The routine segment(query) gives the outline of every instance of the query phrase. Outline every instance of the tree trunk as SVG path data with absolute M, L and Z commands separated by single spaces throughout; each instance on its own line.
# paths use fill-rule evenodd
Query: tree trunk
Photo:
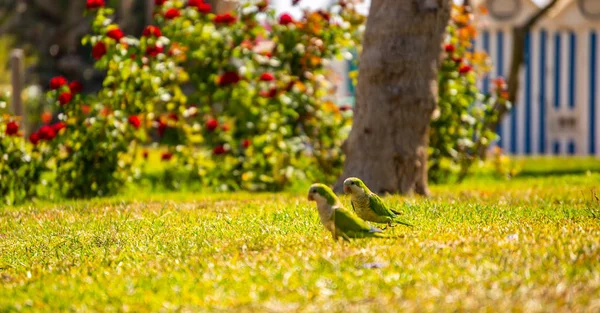
M 336 185 L 336 190 L 340 192 L 343 179 L 352 176 L 360 177 L 375 193 L 416 193 L 425 195 L 429 193 L 427 182 L 427 154 L 430 118 L 437 102 L 437 83 L 443 37 L 450 16 L 451 0 L 372 0 L 364 38 L 364 46 L 360 61 L 354 122 L 353 128 L 344 146 L 346 157 L 343 173 Z

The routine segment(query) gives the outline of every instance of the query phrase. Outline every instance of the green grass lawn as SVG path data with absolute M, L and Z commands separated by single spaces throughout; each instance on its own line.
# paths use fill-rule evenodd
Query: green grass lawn
M 593 197 L 593 189 L 600 184 L 599 161 L 567 159 L 554 161 L 529 159 L 523 161 L 523 175 L 510 181 L 478 177 L 458 186 L 434 186 L 431 199 L 390 196 L 383 199 L 405 212 L 404 218 L 417 226 L 413 229 L 398 226 L 387 231 L 404 238 L 334 242 L 320 224 L 314 204 L 307 201 L 305 193 L 251 194 L 132 193 L 109 199 L 0 208 L 0 312 L 25 311 L 117 311 L 142 312 L 149 311 L 324 312 L 451 312 L 472 311 L 495 312 L 600 312 L 600 202 Z

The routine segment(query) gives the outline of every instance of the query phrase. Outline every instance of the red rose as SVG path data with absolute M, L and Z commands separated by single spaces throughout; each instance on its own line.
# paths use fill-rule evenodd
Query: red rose
M 268 90 L 261 90 L 259 93 L 259 95 L 265 98 L 274 98 L 277 94 L 277 89 L 275 88 L 271 88 L 271 89 L 267 91 Z
M 83 87 L 81 83 L 77 81 L 73 81 L 69 84 L 69 88 L 71 92 L 71 93 L 75 94 L 80 92 L 81 91 Z
M 233 24 L 238 19 L 230 14 L 232 13 L 224 13 L 226 14 L 222 14 L 215 16 L 214 21 L 215 23 L 220 24 Z
M 40 139 L 49 141 L 50 140 L 54 139 L 56 135 L 56 133 L 53 128 L 47 125 L 45 125 L 41 127 L 39 131 L 39 135 Z
M 12 121 L 11 121 L 7 123 L 5 133 L 10 136 L 16 135 L 18 134 L 19 126 L 16 122 Z
M 88 115 L 91 111 L 91 107 L 88 105 L 82 105 L 81 108 L 82 112 L 84 115 Z
M 251 141 L 249 139 L 245 139 L 242 143 L 242 145 L 244 148 L 248 148 L 251 144 Z
M 220 146 L 216 146 L 213 150 L 213 154 L 216 155 L 221 155 L 225 153 L 226 151 L 223 145 L 218 145 Z
M 162 46 L 161 46 L 153 45 L 155 46 L 151 46 L 147 47 L 146 52 L 146 54 L 152 57 L 156 57 L 158 54 L 163 53 L 164 49 Z
M 45 112 L 41 114 L 41 121 L 45 124 L 49 124 L 52 119 L 52 114 L 48 112 Z
M 260 80 L 263 81 L 272 81 L 276 78 L 275 77 L 272 73 L 265 72 L 260 76 Z
M 455 46 L 451 44 L 446 44 L 444 50 L 448 53 L 453 53 L 455 50 Z
M 155 26 L 151 25 L 150 25 L 146 27 L 143 32 L 143 36 L 148 37 L 154 36 L 155 37 L 159 38 L 162 34 L 159 28 Z
M 40 139 L 39 134 L 37 133 L 33 133 L 29 136 L 29 140 L 33 145 L 37 145 Z
M 161 120 L 159 120 L 157 130 L 160 137 L 161 135 L 161 138 L 164 134 L 168 125 L 163 121 Z
M 97 60 L 101 59 L 107 52 L 107 48 L 104 42 L 100 41 L 95 44 L 92 51 L 92 56 Z
M 167 1 L 165 0 L 156 0 L 154 1 L 156 6 L 161 6 Z
M 204 3 L 202 3 L 197 6 L 197 10 L 202 13 L 207 14 L 211 12 L 212 8 L 210 4 Z
M 462 63 L 463 59 L 462 57 L 453 57 L 452 60 L 456 63 L 458 64 Z
M 180 16 L 180 14 L 179 10 L 174 8 L 170 8 L 165 14 L 165 18 L 170 19 L 174 19 Z
M 124 36 L 124 33 L 118 28 L 114 28 L 107 32 L 107 36 L 117 41 L 117 42 L 121 40 Z
M 69 103 L 72 99 L 72 94 L 68 92 L 64 92 L 60 94 L 58 98 L 60 105 L 65 105 Z
M 68 126 L 63 122 L 57 122 L 51 126 L 53 130 L 57 133 L 61 130 L 66 128 Z
M 50 81 L 50 89 L 54 90 L 58 89 L 63 86 L 67 84 L 67 79 L 61 76 L 59 76 L 52 78 Z
M 505 87 L 506 83 L 503 77 L 497 77 L 497 78 L 493 80 L 493 82 L 496 87 L 496 88 L 503 89 Z
M 207 130 L 211 132 L 215 130 L 218 126 L 219 124 L 217 120 L 215 119 L 211 119 L 207 122 L 206 126 Z
M 340 111 L 342 111 L 343 112 L 352 110 L 352 107 L 348 105 L 343 105 L 339 107 Z
M 459 73 L 461 74 L 465 74 L 471 71 L 472 69 L 473 68 L 469 65 L 462 65 L 459 69 Z
M 257 6 L 260 11 L 264 11 L 268 6 L 269 4 L 269 0 L 263 0 L 258 4 L 257 5 Z
M 171 152 L 165 152 L 161 154 L 161 160 L 166 161 L 171 160 L 171 159 L 173 155 Z
M 178 121 L 179 119 L 178 115 L 176 114 L 178 113 L 172 112 L 168 114 L 169 119 L 170 119 L 174 121 Z
M 131 124 L 134 128 L 138 129 L 141 125 L 141 122 L 138 116 L 134 115 L 135 116 L 130 116 L 128 119 L 129 124 Z
M 318 10 L 317 12 L 324 20 L 329 21 L 331 17 L 330 13 L 326 12 L 328 11 L 322 10 Z
M 142 155 L 144 159 L 148 159 L 149 152 L 146 150 L 145 149 L 142 153 Z
M 282 25 L 287 25 L 293 23 L 294 21 L 291 15 L 285 13 L 281 15 L 279 19 L 279 23 Z
M 105 1 L 103 0 L 87 0 L 87 6 L 86 4 L 87 9 L 95 9 L 100 8 L 105 6 Z
M 218 84 L 221 86 L 225 86 L 238 83 L 241 79 L 237 71 L 229 71 L 224 73 L 220 76 L 218 80 Z

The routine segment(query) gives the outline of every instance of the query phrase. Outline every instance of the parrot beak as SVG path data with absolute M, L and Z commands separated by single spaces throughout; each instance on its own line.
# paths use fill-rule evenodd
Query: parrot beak
M 351 192 L 351 188 L 348 186 L 344 185 L 344 188 L 343 186 L 344 191 L 346 194 L 350 194 Z

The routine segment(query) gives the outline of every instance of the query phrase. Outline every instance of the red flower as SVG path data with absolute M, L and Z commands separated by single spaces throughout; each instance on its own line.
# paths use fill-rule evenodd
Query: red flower
M 251 144 L 251 141 L 249 139 L 245 139 L 244 141 L 243 139 L 242 145 L 244 148 L 248 148 Z
M 58 89 L 64 85 L 68 84 L 67 83 L 67 79 L 61 76 L 59 76 L 52 78 L 50 81 L 50 89 L 54 90 Z
M 118 28 L 114 28 L 107 32 L 107 36 L 117 41 L 117 42 L 121 40 L 124 36 L 124 33 Z
M 231 15 L 231 13 L 224 13 L 226 14 L 222 14 L 215 16 L 214 21 L 215 23 L 220 24 L 232 24 L 236 22 L 237 18 Z
M 163 136 L 168 126 L 164 121 L 160 120 L 159 119 L 157 129 L 159 136 Z
M 276 78 L 275 77 L 272 73 L 266 72 L 260 76 L 260 80 L 263 81 L 272 81 Z
M 448 53 L 453 53 L 455 50 L 455 46 L 451 44 L 446 44 L 444 50 Z
M 49 124 L 52 119 L 52 114 L 48 112 L 45 112 L 41 114 L 41 121 L 45 124 Z
M 268 90 L 261 90 L 259 93 L 259 95 L 265 98 L 274 98 L 277 94 L 277 89 L 275 88 L 271 88 L 271 89 L 267 91 Z
M 221 86 L 225 86 L 235 84 L 239 82 L 241 78 L 240 77 L 237 71 L 229 71 L 224 73 L 220 76 L 218 80 L 218 84 Z
M 103 0 L 87 0 L 87 6 L 86 4 L 87 9 L 95 9 L 100 8 L 105 6 L 105 1 Z
M 11 121 L 7 123 L 5 133 L 10 136 L 16 135 L 18 134 L 19 126 L 16 122 L 12 121 Z
M 211 12 L 212 8 L 210 4 L 205 3 L 201 3 L 197 6 L 197 10 L 202 13 L 207 14 Z
M 302 0 L 292 0 L 292 5 L 296 5 Z
M 459 69 L 459 73 L 461 74 L 465 74 L 471 71 L 472 69 L 473 68 L 469 65 L 462 65 Z
M 57 133 L 61 130 L 66 128 L 68 126 L 63 122 L 57 122 L 51 126 L 53 130 Z
M 33 145 L 37 145 L 40 139 L 40 137 L 38 133 L 33 133 L 29 136 L 29 140 Z
M 159 38 L 162 34 L 159 28 L 155 26 L 151 25 L 150 25 L 146 27 L 143 32 L 143 36 L 148 37 L 154 36 L 155 37 Z
M 176 114 L 178 113 L 172 112 L 168 114 L 169 119 L 170 119 L 174 121 L 178 121 L 179 119 L 178 115 Z
M 165 0 L 156 0 L 154 1 L 156 6 L 161 6 L 167 1 Z
M 218 126 L 219 124 L 217 120 L 215 119 L 211 119 L 207 122 L 206 126 L 207 130 L 211 132 L 215 130 Z
M 223 145 L 220 145 L 216 146 L 213 150 L 213 154 L 216 155 L 221 155 L 225 153 L 226 151 Z
M 230 130 L 230 129 L 229 125 L 225 124 L 222 126 L 222 130 L 226 132 Z
M 458 64 L 462 63 L 463 59 L 462 57 L 453 57 L 452 60 L 456 63 Z
M 165 152 L 161 154 L 161 160 L 166 161 L 170 161 L 173 156 L 174 155 L 170 152 Z
M 91 111 L 91 107 L 88 105 L 82 105 L 81 108 L 82 112 L 84 115 L 88 115 Z
M 73 81 L 69 84 L 69 88 L 71 92 L 71 93 L 75 94 L 80 92 L 81 91 L 83 87 L 81 83 L 77 81 Z
M 56 133 L 52 126 L 45 125 L 41 127 L 39 131 L 39 138 L 43 140 L 47 140 L 48 141 L 54 139 L 56 135 Z
M 352 110 L 352 107 L 348 105 L 343 105 L 339 107 L 340 111 L 342 111 L 343 112 Z
M 257 4 L 257 6 L 260 11 L 264 11 L 268 6 L 269 4 L 269 0 L 262 0 L 261 2 Z
M 72 94 L 68 92 L 64 92 L 60 94 L 58 98 L 60 105 L 65 105 L 69 103 L 72 99 Z
M 174 19 L 180 16 L 181 15 L 178 9 L 172 8 L 170 8 L 165 14 L 165 18 L 170 19 Z
M 279 19 L 279 23 L 282 25 L 287 25 L 293 23 L 294 21 L 291 15 L 286 13 L 285 13 L 281 15 Z
M 92 51 L 92 56 L 97 60 L 101 59 L 107 52 L 107 48 L 104 42 L 100 41 L 95 44 Z
M 317 12 L 324 20 L 329 21 L 331 17 L 330 13 L 326 12 L 328 11 L 322 10 L 318 10 Z
M 155 46 L 151 46 L 147 47 L 146 52 L 146 54 L 152 57 L 156 57 L 158 54 L 163 53 L 164 49 L 162 46 L 154 45 Z
M 497 77 L 497 78 L 493 80 L 494 85 L 499 89 L 502 89 L 506 87 L 506 83 L 503 77 Z
M 149 152 L 146 150 L 145 149 L 142 153 L 142 155 L 144 159 L 148 159 Z
M 138 129 L 141 125 L 141 122 L 138 116 L 137 115 L 133 115 L 128 118 L 129 125 L 130 123 L 134 128 Z

